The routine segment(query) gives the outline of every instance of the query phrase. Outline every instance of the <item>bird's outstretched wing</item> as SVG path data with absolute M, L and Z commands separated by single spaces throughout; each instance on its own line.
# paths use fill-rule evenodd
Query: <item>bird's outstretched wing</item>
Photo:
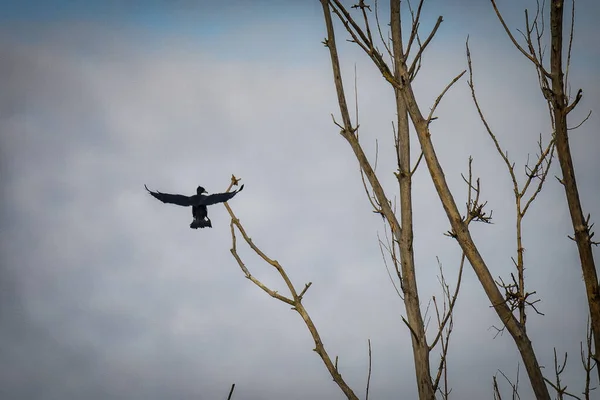
M 228 201 L 244 188 L 244 185 L 242 185 L 239 190 L 231 192 L 211 194 L 211 195 L 201 197 L 201 205 L 210 205 Z
M 171 194 L 158 192 L 158 191 L 154 192 L 149 190 L 146 185 L 144 185 L 147 191 L 154 197 L 164 203 L 168 203 L 183 206 L 190 206 L 195 205 L 197 201 L 195 196 L 188 196 L 176 194 Z

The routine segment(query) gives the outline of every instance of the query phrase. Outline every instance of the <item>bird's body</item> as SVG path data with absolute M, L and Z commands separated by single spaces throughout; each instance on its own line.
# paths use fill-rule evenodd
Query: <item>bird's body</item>
M 210 195 L 206 195 L 206 190 L 200 186 L 197 189 L 197 194 L 192 196 L 188 196 L 177 194 L 171 194 L 151 191 L 145 186 L 146 190 L 154 197 L 164 203 L 176 204 L 182 206 L 192 206 L 192 214 L 194 219 L 190 225 L 190 228 L 194 229 L 208 227 L 212 227 L 211 221 L 208 217 L 207 206 L 228 201 L 244 188 L 243 184 L 238 191 L 222 193 L 218 193 Z

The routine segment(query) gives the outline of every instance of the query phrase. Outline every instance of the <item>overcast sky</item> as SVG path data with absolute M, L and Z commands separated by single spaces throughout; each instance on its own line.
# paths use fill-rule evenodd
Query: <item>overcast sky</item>
M 363 398 L 368 366 L 367 340 L 371 338 L 373 350 L 371 393 L 373 399 L 416 398 L 410 335 L 401 318 L 405 311 L 387 275 L 376 237 L 386 232 L 380 217 L 372 213 L 360 179 L 358 164 L 330 117 L 338 114 L 328 51 L 321 43 L 325 35 L 320 2 L 252 1 L 21 1 L 0 1 L 0 227 L 0 396 L 4 399 L 226 399 L 230 384 L 236 383 L 235 399 L 344 399 L 313 349 L 312 338 L 297 314 L 247 281 L 232 256 L 228 213 L 222 205 L 210 207 L 213 229 L 190 230 L 191 210 L 162 204 L 146 194 L 143 185 L 165 192 L 193 193 L 199 184 L 211 192 L 225 190 L 233 173 L 247 186 L 230 204 L 257 245 L 283 265 L 298 288 L 313 281 L 304 301 L 332 357 L 339 356 L 339 370 L 356 393 Z M 428 33 L 439 14 L 445 19 L 426 54 L 414 89 L 425 112 L 445 85 L 466 66 L 464 40 L 469 35 L 480 101 L 497 136 L 522 175 L 528 153 L 534 156 L 538 136 L 549 138 L 549 117 L 531 64 L 510 44 L 487 1 L 427 1 L 421 28 Z M 528 329 L 545 373 L 551 376 L 553 348 L 570 354 L 564 379 L 574 393 L 582 391 L 584 378 L 579 360 L 579 343 L 584 340 L 587 309 L 583 282 L 563 192 L 554 175 L 560 175 L 556 162 L 547 185 L 524 220 L 527 291 L 537 291 L 541 316 L 529 311 Z M 482 179 L 483 197 L 494 212 L 494 225 L 473 226 L 473 235 L 494 276 L 509 279 L 515 250 L 513 190 L 504 166 L 476 114 L 464 77 L 441 103 L 431 133 L 457 203 L 465 204 L 466 189 L 461 177 L 473 155 L 475 174 Z M 514 379 L 521 359 L 508 333 L 494 338 L 499 321 L 470 267 L 464 273 L 448 361 L 454 399 L 492 398 L 492 376 L 500 370 Z M 593 109 L 590 121 L 570 135 L 582 203 L 595 222 L 600 214 L 600 136 L 600 89 L 599 4 L 589 0 L 578 2 L 572 67 L 569 72 L 572 94 L 581 86 L 585 95 L 569 121 L 573 127 Z M 392 140 L 393 94 L 369 61 L 338 32 L 348 94 L 352 92 L 356 64 L 362 143 L 372 162 L 379 146 L 378 171 L 390 197 L 397 196 Z M 414 181 L 417 271 L 423 313 L 432 295 L 440 296 L 437 256 L 443 265 L 450 285 L 454 288 L 460 256 L 456 242 L 442 234 L 450 228 L 423 164 Z M 287 293 L 272 269 L 238 242 L 248 269 L 271 288 Z M 524 28 L 523 8 L 515 2 L 499 1 L 511 29 Z M 522 399 L 533 397 L 522 364 L 520 378 Z M 427 333 L 435 334 L 433 318 Z

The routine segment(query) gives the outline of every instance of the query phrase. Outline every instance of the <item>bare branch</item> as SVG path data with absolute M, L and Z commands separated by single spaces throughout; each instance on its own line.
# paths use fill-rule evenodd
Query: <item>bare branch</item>
M 304 295 L 310 287 L 312 284 L 312 282 L 306 283 L 304 288 L 298 296 L 298 297 L 301 301 Z
M 344 7 L 339 0 L 321 0 L 322 5 L 327 12 L 330 12 L 330 5 L 333 12 L 340 20 L 353 39 L 350 41 L 357 43 L 376 65 L 385 79 L 395 87 L 403 86 L 394 77 L 389 67 L 383 58 L 382 54 L 375 49 L 372 43 L 368 43 L 368 38 L 352 18 L 350 14 Z M 331 23 L 331 14 L 325 17 L 326 26 L 328 27 L 328 34 L 330 37 L 325 41 L 329 47 L 329 43 L 335 43 L 335 38 L 333 32 L 333 27 Z M 335 65 L 333 58 L 337 58 L 337 50 L 334 50 L 335 54 L 332 54 L 332 66 L 334 70 L 334 76 L 337 76 L 336 69 L 340 67 Z M 339 91 L 338 96 L 339 99 Z
M 535 191 L 527 201 L 520 214 L 521 216 L 525 215 L 530 205 L 541 191 L 550 170 L 551 163 L 554 157 L 555 143 L 554 139 L 551 139 L 546 148 L 541 153 L 537 163 L 528 175 L 528 178 L 520 194 L 524 195 L 533 179 L 533 178 L 538 177 L 539 181 Z M 538 144 L 541 150 L 541 136 Z M 537 174 L 540 170 L 542 171 L 540 175 Z M 545 166 L 542 164 L 546 162 Z
M 537 314 L 544 315 L 543 313 L 538 310 L 535 306 L 535 304 L 541 301 L 538 299 L 531 301 L 527 299 L 531 296 L 537 293 L 535 291 L 526 293 L 522 289 L 522 284 L 517 283 L 515 276 L 511 272 L 512 283 L 505 283 L 502 278 L 499 278 L 500 282 L 496 281 L 496 284 L 505 290 L 505 299 L 503 303 L 508 305 L 511 311 L 518 309 L 526 305 L 532 307 Z
M 558 362 L 556 351 L 556 348 L 554 348 L 554 361 L 555 379 L 555 383 L 546 378 L 544 378 L 547 383 L 556 391 L 559 399 L 563 399 L 565 395 L 566 396 L 581 400 L 580 397 L 574 395 L 566 391 L 567 386 L 562 386 L 560 375 L 563 373 L 567 363 L 567 352 L 565 355 L 562 365 Z
M 575 99 L 571 104 L 566 107 L 566 114 L 570 113 L 577 105 L 581 99 L 582 97 L 583 92 L 582 89 L 579 89 L 576 95 Z
M 332 62 L 332 66 L 334 77 L 334 81 L 338 98 L 338 102 L 344 123 L 341 133 L 344 138 L 349 142 L 358 160 L 361 167 L 368 179 L 383 213 L 393 229 L 395 237 L 400 238 L 401 227 L 390 206 L 382 186 L 377 177 L 356 137 L 353 133 L 354 129 L 351 124 L 344 92 L 338 55 L 330 9 L 328 0 L 321 0 L 323 8 L 325 21 L 328 34 L 327 42 Z M 347 13 L 338 0 L 332 0 L 341 11 L 338 11 L 338 17 L 342 12 L 345 16 Z M 388 74 L 391 75 L 388 70 Z
M 230 225 L 232 236 L 232 247 L 230 251 L 247 278 L 260 288 L 271 296 L 294 307 L 294 302 L 293 300 L 281 295 L 276 291 L 270 289 L 260 281 L 253 276 L 246 267 L 237 252 L 236 239 L 234 227 L 235 223 L 233 219 Z M 245 239 L 250 245 L 251 239 Z
M 473 72 L 471 56 L 468 42 L 468 38 L 466 42 L 467 62 L 468 60 L 469 77 L 468 84 L 471 90 L 472 97 L 481 120 L 485 127 L 488 134 L 494 143 L 497 150 L 504 162 L 510 175 L 513 185 L 513 189 L 515 193 L 518 193 L 518 185 L 514 170 L 513 164 L 511 162 L 508 158 L 508 154 L 503 151 L 498 141 L 482 112 L 476 95 L 473 77 Z
M 577 129 L 583 125 L 590 117 L 592 113 L 592 111 L 591 109 L 588 113 L 588 115 L 577 125 L 571 128 L 568 128 L 568 130 L 573 130 Z
M 445 314 L 442 321 L 440 322 L 438 332 L 432 343 L 428 346 L 431 351 L 436 345 L 441 336 L 447 322 L 451 318 L 461 285 L 463 269 L 466 257 L 463 252 L 461 259 L 457 281 L 456 286 L 454 293 L 450 299 L 449 297 L 449 309 Z
M 466 72 L 466 69 L 459 74 L 450 82 L 436 99 L 432 108 L 427 118 L 427 121 L 430 122 L 435 111 L 437 107 L 446 93 Z
M 493 215 L 493 210 L 488 216 L 484 209 L 488 202 L 481 203 L 480 198 L 481 190 L 479 177 L 476 181 L 477 184 L 473 185 L 472 179 L 472 166 L 473 158 L 469 156 L 469 163 L 468 165 L 469 175 L 468 179 L 461 174 L 462 179 L 467 183 L 468 189 L 468 197 L 466 206 L 467 210 L 466 217 L 462 217 L 466 225 L 468 225 L 472 222 L 481 222 L 489 224 L 491 223 Z M 453 230 L 448 236 L 454 237 L 455 233 Z M 473 193 L 475 193 L 475 198 L 473 198 Z
M 339 1 L 333 0 L 333 2 L 330 1 L 332 11 L 336 14 L 352 38 L 351 42 L 353 42 L 360 46 L 366 53 L 370 53 L 371 49 L 371 45 L 359 26 L 354 22 L 349 13 L 343 6 Z
M 439 280 L 444 297 L 443 304 L 443 309 L 441 313 L 435 296 L 434 295 L 433 299 L 438 325 L 438 332 L 433 344 L 428 348 L 432 349 L 439 339 L 441 347 L 440 358 L 437 373 L 433 383 L 434 390 L 439 391 L 443 399 L 447 400 L 452 390 L 449 388 L 448 379 L 447 358 L 450 338 L 453 328 L 453 313 L 454 305 L 458 295 L 465 257 L 463 252 L 456 289 L 453 295 L 450 293 L 450 289 L 444 277 L 442 266 L 438 258 L 438 263 L 440 271 Z M 440 381 L 443 376 L 443 389 L 440 385 Z
M 519 376 L 519 366 L 517 363 L 517 373 L 516 382 L 513 384 L 511 380 L 500 370 L 497 371 L 505 378 L 505 380 L 508 382 L 512 389 L 512 398 L 513 400 L 520 399 L 520 396 L 518 392 Z
M 231 252 L 246 277 L 256 285 L 271 296 L 283 302 L 292 306 L 292 310 L 296 311 L 302 318 L 312 337 L 315 344 L 314 351 L 319 355 L 333 379 L 344 393 L 348 399 L 358 400 L 358 398 L 344 380 L 337 368 L 333 363 L 324 346 L 316 327 L 307 311 L 302 303 L 303 297 L 308 289 L 313 284 L 310 281 L 299 294 L 291 281 L 282 265 L 277 261 L 270 258 L 255 244 L 246 232 L 240 221 L 233 212 L 228 203 L 223 203 L 231 217 L 231 221 L 230 225 L 232 237 L 232 245 Z M 275 291 L 269 288 L 252 275 L 241 259 L 237 251 L 237 241 L 235 233 L 235 227 L 240 232 L 244 240 L 252 250 L 264 260 L 268 264 L 275 268 L 286 285 L 291 295 L 290 298 L 281 295 Z M 229 187 L 228 190 L 240 180 L 232 176 L 232 182 Z
M 381 29 L 381 25 L 379 21 L 378 12 L 378 1 L 376 0 L 374 1 L 375 9 L 375 13 L 376 23 L 378 30 L 380 38 L 386 51 L 390 58 L 390 59 L 394 59 L 390 48 L 383 36 Z
M 425 41 L 420 47 L 419 50 L 408 71 L 408 76 L 411 77 L 411 81 L 413 79 L 416 73 L 415 70 L 417 67 L 417 65 L 422 56 L 422 54 L 435 35 L 439 27 L 443 21 L 443 17 L 439 16 L 437 20 L 435 25 L 430 34 Z
M 499 389 L 496 376 L 493 376 L 493 388 L 494 400 L 502 400 L 502 398 Z
M 364 188 L 367 195 L 367 197 L 373 208 L 373 212 L 379 214 L 384 218 L 385 218 L 385 216 L 380 205 L 378 204 L 378 200 L 372 195 L 370 193 L 365 180 L 363 170 L 359 167 L 362 182 Z
M 354 85 L 355 105 L 355 118 L 356 134 L 358 138 L 359 132 L 358 134 L 359 118 L 359 109 L 358 94 L 357 75 L 357 71 L 356 62 L 354 65 Z
M 403 317 L 405 316 L 401 316 L 401 318 L 402 320 L 409 329 L 412 335 L 414 340 L 418 342 L 420 341 L 418 336 L 414 330 L 410 325 L 408 321 Z
M 366 11 L 371 11 L 370 6 L 365 4 L 364 0 L 359 0 L 358 4 L 352 6 L 351 8 L 360 8 L 363 18 L 367 34 L 368 42 L 369 43 L 373 46 L 373 41 L 369 24 L 369 22 Z
M 583 393 L 586 400 L 589 400 L 590 396 L 590 391 L 598 388 L 596 387 L 591 388 L 591 373 L 594 368 L 598 368 L 600 363 L 597 357 L 595 360 L 592 353 L 592 337 L 593 333 L 591 327 L 589 317 L 586 326 L 586 348 L 584 352 L 583 343 L 580 343 L 581 359 L 586 376 L 585 386 Z M 595 362 L 592 365 L 592 360 Z
M 575 7 L 575 2 L 576 1 L 572 0 L 571 19 L 570 27 L 569 42 L 567 54 L 567 58 L 565 70 L 564 87 L 564 91 L 567 92 L 569 83 L 569 76 L 571 60 L 572 46 L 574 34 Z M 581 92 L 581 88 L 578 94 Z
M 423 152 L 421 152 L 416 163 L 414 167 L 411 171 L 410 174 L 411 176 L 415 174 L 419 165 L 423 158 Z
M 506 24 L 496 4 L 495 0 L 491 0 L 491 2 L 498 18 L 500 21 L 507 34 L 517 49 L 537 67 L 543 74 L 545 76 L 549 78 L 552 75 L 548 72 L 547 72 L 541 63 L 541 60 L 538 60 L 535 56 L 535 54 L 531 54 L 525 51 L 518 43 L 512 34 L 510 30 Z
M 393 279 L 388 266 L 386 258 L 384 252 L 384 247 L 386 247 L 386 249 L 391 255 L 392 251 L 387 248 L 383 243 L 380 238 L 378 233 L 377 238 L 378 236 L 378 242 L 384 263 L 387 272 L 391 282 L 395 290 L 399 297 L 403 300 L 403 296 L 397 286 Z M 397 265 L 397 260 L 392 256 L 392 259 L 395 264 L 397 274 L 398 274 L 400 280 L 401 280 L 401 276 L 400 271 Z
M 416 16 L 412 9 L 410 10 L 412 19 L 412 24 L 411 33 L 408 42 L 406 51 L 403 56 L 404 59 L 407 60 L 409 56 L 411 49 L 412 45 L 414 42 L 415 38 L 418 38 L 418 31 L 420 24 L 420 20 L 421 12 L 424 0 L 420 0 L 417 9 Z M 410 1 L 409 4 L 410 6 Z
M 372 363 L 372 359 L 371 342 L 369 338 L 368 340 L 368 348 L 369 364 L 367 382 L 366 387 L 366 391 L 365 400 L 369 400 L 369 392 L 371 376 Z
M 235 387 L 235 383 L 233 383 L 231 387 L 230 391 L 228 395 L 227 400 L 231 400 L 233 392 Z

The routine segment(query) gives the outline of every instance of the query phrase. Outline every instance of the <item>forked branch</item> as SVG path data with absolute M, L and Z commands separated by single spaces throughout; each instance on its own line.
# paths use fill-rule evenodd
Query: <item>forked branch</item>
M 496 4 L 496 0 L 491 0 L 494 10 L 506 33 L 517 49 L 536 66 L 539 70 L 543 72 L 544 76 L 549 78 L 551 75 L 543 66 L 537 58 L 535 54 L 532 54 L 521 47 L 521 46 L 514 37 L 511 31 L 508 27 L 501 14 Z
M 593 333 L 591 329 L 590 323 L 588 318 L 586 329 L 586 336 L 585 351 L 583 343 L 580 344 L 581 360 L 585 373 L 586 378 L 585 383 L 583 394 L 585 399 L 590 400 L 590 391 L 597 389 L 597 387 L 591 387 L 591 374 L 593 369 L 599 367 L 599 363 L 598 359 L 593 359 L 592 346 L 592 337 Z
M 570 397 L 576 399 L 581 400 L 581 398 L 567 391 L 567 386 L 563 386 L 561 379 L 561 374 L 563 373 L 567 363 L 567 352 L 565 354 L 562 364 L 558 362 L 556 348 L 554 348 L 554 363 L 555 381 L 553 382 L 546 378 L 545 379 L 548 384 L 557 392 L 557 398 L 560 400 L 564 399 L 566 397 Z
M 526 293 L 525 288 L 525 282 L 524 249 L 522 235 L 522 222 L 529 207 L 541 191 L 550 169 L 555 147 L 554 135 L 549 141 L 547 146 L 543 149 L 541 134 L 538 143 L 539 155 L 534 167 L 529 167 L 529 159 L 525 167 L 526 182 L 521 189 L 516 175 L 514 162 L 509 159 L 508 152 L 502 148 L 497 137 L 485 117 L 478 100 L 475 89 L 473 68 L 468 38 L 466 44 L 466 51 L 469 73 L 468 85 L 471 91 L 472 98 L 480 118 L 489 136 L 492 140 L 498 153 L 506 166 L 507 170 L 512 182 L 516 213 L 516 242 L 517 250 L 516 261 L 513 260 L 518 273 L 518 283 L 511 274 L 514 283 L 509 285 L 499 284 L 505 290 L 505 300 L 512 310 L 518 309 L 520 323 L 525 328 L 527 319 L 526 306 L 532 306 L 537 313 L 542 314 L 533 306 L 537 301 L 527 301 L 528 297 L 536 292 Z M 536 190 L 528 197 L 524 198 L 533 181 L 537 181 Z M 532 32 L 529 28 L 527 36 Z M 536 13 L 536 23 L 538 17 Z
M 441 346 L 440 358 L 438 366 L 438 370 L 433 384 L 434 390 L 439 391 L 443 399 L 447 400 L 452 390 L 449 387 L 448 379 L 447 358 L 450 337 L 453 329 L 453 317 L 454 309 L 460 288 L 464 264 L 466 259 L 464 254 L 462 254 L 456 286 L 454 293 L 450 293 L 450 288 L 445 279 L 442 266 L 438 259 L 439 271 L 440 269 L 439 282 L 442 288 L 443 296 L 442 309 L 441 311 L 437 301 L 434 295 L 433 300 L 438 326 L 436 337 L 428 347 L 431 351 L 439 342 Z M 443 377 L 443 387 L 440 383 Z
M 291 281 L 282 265 L 276 260 L 270 258 L 255 244 L 246 232 L 240 221 L 233 212 L 228 203 L 224 204 L 231 218 L 230 228 L 231 226 L 232 244 L 231 252 L 245 276 L 245 277 L 271 296 L 282 302 L 291 305 L 293 310 L 301 316 L 311 335 L 315 344 L 314 350 L 321 358 L 333 379 L 344 393 L 348 399 L 357 400 L 358 398 L 342 377 L 338 370 L 337 365 L 333 363 L 324 346 L 316 327 L 307 311 L 302 303 L 303 297 L 312 284 L 312 282 L 307 283 L 299 293 Z M 281 295 L 275 290 L 269 288 L 258 279 L 251 274 L 239 255 L 237 249 L 237 245 L 236 228 L 244 240 L 253 251 L 268 264 L 276 270 L 287 287 L 289 294 L 288 296 Z M 227 192 L 232 186 L 237 185 L 239 180 L 232 175 L 232 180 Z

